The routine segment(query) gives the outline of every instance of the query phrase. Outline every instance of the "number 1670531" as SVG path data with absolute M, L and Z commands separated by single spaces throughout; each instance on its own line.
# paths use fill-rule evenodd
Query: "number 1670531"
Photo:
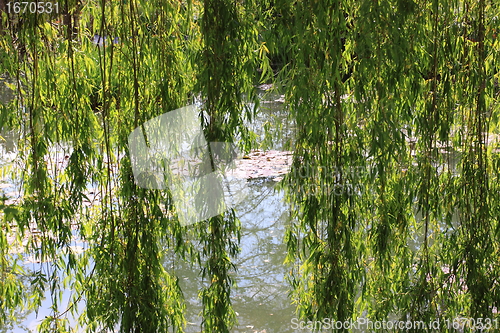
M 33 14 L 37 13 L 40 14 L 45 13 L 49 14 L 54 13 L 59 13 L 59 6 L 58 2 L 52 3 L 54 2 L 39 2 L 32 1 L 28 2 L 7 2 L 6 7 L 8 13 L 18 14 L 23 13 L 29 13 Z

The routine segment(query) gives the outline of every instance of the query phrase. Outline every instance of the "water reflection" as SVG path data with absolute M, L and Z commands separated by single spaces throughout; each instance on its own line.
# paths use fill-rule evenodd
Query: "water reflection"
M 232 332 L 293 332 L 290 322 L 294 316 L 294 309 L 288 296 L 288 287 L 285 277 L 289 268 L 283 264 L 286 253 L 286 246 L 283 242 L 284 230 L 289 220 L 289 207 L 283 200 L 283 193 L 275 191 L 275 182 L 271 179 L 256 179 L 248 182 L 249 191 L 248 200 L 235 207 L 239 213 L 242 226 L 241 253 L 235 261 L 237 272 L 232 276 L 237 285 L 233 290 L 232 300 L 234 309 L 237 313 L 238 325 Z M 185 332 L 200 332 L 201 318 L 199 314 L 202 309 L 198 294 L 203 286 L 203 282 L 199 276 L 197 269 L 192 267 L 188 262 L 180 265 L 176 270 L 187 304 L 186 318 L 189 323 Z

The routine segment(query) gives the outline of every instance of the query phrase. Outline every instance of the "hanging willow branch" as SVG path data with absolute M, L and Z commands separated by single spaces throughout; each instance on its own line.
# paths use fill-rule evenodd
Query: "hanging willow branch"
M 240 224 L 232 209 L 193 226 L 181 226 L 170 191 L 140 188 L 134 178 L 127 136 L 150 119 L 195 102 L 201 105 L 200 121 L 207 142 L 236 142 L 246 149 L 252 145 L 245 123 L 253 118 L 258 105 L 253 86 L 261 79 L 274 79 L 285 91 L 285 107 L 296 125 L 293 166 L 284 183 L 293 219 L 286 234 L 291 287 L 290 297 L 303 320 L 346 320 L 364 317 L 374 320 L 428 321 L 439 319 L 441 323 L 462 317 L 498 320 L 499 297 L 500 159 L 498 152 L 499 73 L 498 6 L 494 1 L 392 0 L 262 1 L 66 0 L 60 3 L 61 13 L 6 13 L 8 7 L 0 1 L 0 84 L 16 94 L 16 100 L 0 106 L 0 127 L 20 131 L 19 154 L 13 176 L 22 179 L 22 197 L 17 202 L 0 197 L 0 328 L 14 319 L 17 308 L 38 309 L 47 290 L 51 295 L 51 313 L 40 323 L 40 332 L 70 332 L 69 313 L 79 317 L 78 323 L 88 331 L 155 332 L 183 332 L 185 306 L 175 269 L 181 259 L 200 264 L 205 285 L 199 293 L 203 307 L 202 330 L 209 332 L 231 332 L 237 324 L 231 300 L 235 259 L 239 252 Z M 71 245 L 76 236 L 89 246 L 78 254 Z M 69 305 L 58 302 L 63 289 L 73 290 Z M 39 263 L 21 268 L 17 262 L 31 256 Z M 454 332 L 453 327 L 441 327 L 440 331 Z M 14 253 L 18 242 L 23 254 Z

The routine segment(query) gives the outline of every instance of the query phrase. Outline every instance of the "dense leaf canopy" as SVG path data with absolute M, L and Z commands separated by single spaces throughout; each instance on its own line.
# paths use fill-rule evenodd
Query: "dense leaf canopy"
M 398 319 L 404 322 L 441 320 L 440 332 L 456 330 L 443 324 L 459 317 L 480 318 L 494 330 L 500 304 L 500 216 L 499 61 L 500 3 L 496 0 L 338 0 L 311 1 L 151 0 L 63 0 L 52 13 L 18 12 L 0 1 L 0 82 L 14 94 L 11 102 L 0 105 L 0 129 L 21 133 L 15 163 L 2 166 L 2 175 L 21 180 L 22 200 L 0 200 L 0 329 L 12 321 L 19 309 L 37 309 L 47 287 L 51 289 L 53 314 L 42 321 L 40 332 L 71 332 L 68 313 L 80 314 L 79 325 L 88 331 L 153 332 L 183 332 L 185 303 L 174 264 L 184 259 L 199 267 L 205 284 L 199 294 L 202 304 L 203 332 L 231 332 L 237 320 L 231 304 L 233 261 L 239 253 L 240 224 L 233 210 L 187 227 L 179 222 L 170 190 L 141 189 L 134 181 L 127 136 L 150 119 L 186 105 L 199 104 L 202 129 L 208 142 L 237 142 L 245 152 L 256 147 L 255 135 L 246 128 L 260 108 L 255 85 L 271 82 L 275 90 L 285 95 L 285 108 L 296 127 L 294 140 L 288 148 L 294 152 L 292 168 L 280 185 L 287 195 L 292 221 L 284 238 L 288 251 L 290 298 L 302 320 Z M 26 274 L 14 248 L 20 245 L 42 263 L 36 271 Z M 75 233 L 90 245 L 87 251 L 76 253 L 69 244 Z M 60 293 L 67 287 L 74 292 L 69 306 L 61 304 Z M 89 187 L 100 194 L 100 205 L 89 205 Z M 56 145 L 64 155 L 53 156 Z M 84 310 L 75 307 L 84 299 Z

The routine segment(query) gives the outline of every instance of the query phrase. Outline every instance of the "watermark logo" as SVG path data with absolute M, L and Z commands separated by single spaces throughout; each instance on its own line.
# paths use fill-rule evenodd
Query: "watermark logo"
M 235 206 L 245 198 L 246 188 L 246 179 L 231 177 L 230 171 L 235 167 L 234 162 L 237 152 L 233 144 L 222 142 L 206 142 L 199 119 L 201 111 L 197 106 L 191 105 L 163 114 L 148 121 L 137 128 L 130 134 L 128 140 L 132 169 L 136 185 L 148 189 L 170 189 L 179 220 L 182 225 L 189 225 L 209 218 L 218 215 Z
M 306 330 L 310 332 L 321 332 L 326 330 L 359 332 L 400 331 L 423 330 L 435 332 L 443 329 L 459 331 L 472 331 L 498 329 L 498 320 L 489 318 L 474 318 L 458 317 L 451 319 L 447 318 L 441 319 L 438 318 L 430 321 L 416 320 L 373 320 L 364 317 L 360 317 L 355 320 L 351 319 L 343 321 L 335 320 L 331 318 L 323 318 L 322 320 L 310 321 L 301 320 L 297 318 L 291 318 L 291 328 L 295 330 Z
M 311 332 L 316 331 L 326 331 L 324 330 L 363 332 L 374 332 L 392 330 L 402 331 L 417 330 L 439 330 L 441 326 L 439 319 L 428 322 L 420 321 L 417 320 L 413 321 L 409 320 L 407 321 L 389 320 L 373 321 L 367 318 L 362 317 L 355 320 L 351 319 L 343 321 L 335 320 L 331 318 L 325 318 L 321 320 L 313 321 L 308 321 L 300 320 L 297 318 L 292 318 L 291 323 L 291 328 L 295 330 L 306 330 Z

